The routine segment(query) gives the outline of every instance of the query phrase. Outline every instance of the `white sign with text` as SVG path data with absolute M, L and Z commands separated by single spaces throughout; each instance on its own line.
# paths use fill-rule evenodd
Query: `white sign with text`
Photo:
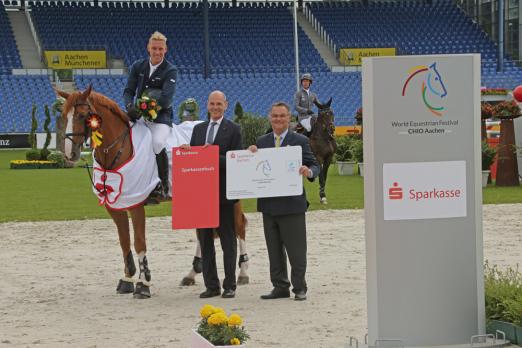
M 467 216 L 466 191 L 466 161 L 445 161 L 443 162 L 386 163 L 383 164 L 383 184 L 384 220 L 401 220 L 463 217 Z
M 226 155 L 226 169 L 227 173 L 226 182 L 227 190 L 226 195 L 228 199 L 260 198 L 267 197 L 292 196 L 301 195 L 303 191 L 302 177 L 299 173 L 299 169 L 302 159 L 302 148 L 299 146 L 287 146 L 278 148 L 268 148 L 260 149 L 254 153 L 248 150 L 228 151 Z

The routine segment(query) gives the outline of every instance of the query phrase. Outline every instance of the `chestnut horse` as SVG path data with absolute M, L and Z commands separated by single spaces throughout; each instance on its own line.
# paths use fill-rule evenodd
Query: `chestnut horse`
M 66 99 L 63 109 L 62 117 L 66 118 L 69 124 L 72 122 L 72 132 L 65 136 L 73 142 L 72 148 L 73 160 L 79 159 L 81 146 L 88 138 L 92 136 L 93 130 L 88 126 L 93 117 L 97 116 L 99 125 L 96 131 L 103 136 L 103 141 L 93 150 L 94 158 L 100 167 L 107 172 L 119 167 L 128 161 L 133 154 L 133 149 L 131 133 L 131 124 L 127 116 L 115 102 L 100 94 L 92 91 L 92 85 L 83 92 L 68 93 L 56 90 L 58 94 Z M 124 262 L 124 277 L 120 279 L 116 291 L 121 294 L 133 293 L 135 298 L 142 299 L 151 298 L 150 287 L 151 276 L 146 255 L 147 249 L 145 231 L 145 212 L 143 203 L 124 210 L 113 209 L 107 204 L 103 204 L 116 225 Z M 130 232 L 128 214 L 131 218 L 134 232 L 134 249 L 138 256 L 139 266 L 139 277 L 135 287 L 133 277 L 137 273 L 131 248 Z M 95 188 L 101 193 L 105 192 L 107 187 Z
M 71 142 L 69 157 L 70 161 L 77 161 L 80 157 L 81 147 L 90 135 L 90 130 L 86 124 L 89 115 L 96 114 L 101 118 L 103 139 L 102 145 L 95 149 L 94 153 L 97 162 L 107 169 L 118 167 L 121 163 L 125 163 L 132 154 L 132 148 L 130 141 L 126 141 L 131 125 L 127 116 L 112 100 L 96 92 L 90 87 L 84 92 L 66 93 L 62 91 L 57 91 L 58 94 L 66 99 L 62 114 L 67 125 L 67 129 L 73 131 L 66 136 Z M 130 239 L 128 217 L 125 211 L 111 209 L 108 205 L 104 205 L 117 226 L 121 246 L 124 258 L 124 276 L 120 281 L 117 288 L 117 293 L 126 293 L 135 292 L 135 297 L 140 298 L 150 297 L 150 273 L 145 255 L 146 250 L 145 235 L 145 214 L 143 204 L 128 210 L 132 218 L 135 237 L 134 247 L 137 254 L 143 255 L 145 274 L 145 280 L 140 279 L 136 286 L 137 290 L 133 290 L 133 276 L 136 270 L 130 246 Z M 238 285 L 249 283 L 249 277 L 247 273 L 249 262 L 245 240 L 247 220 L 242 210 L 241 202 L 237 202 L 234 207 L 235 232 L 238 238 L 240 252 L 239 263 L 240 272 L 238 278 Z M 187 275 L 183 277 L 180 285 L 194 285 L 196 275 L 202 271 L 201 258 L 201 248 L 197 239 L 196 250 L 191 269 Z M 182 144 L 169 144 L 176 147 Z M 115 140 L 119 134 L 119 142 Z

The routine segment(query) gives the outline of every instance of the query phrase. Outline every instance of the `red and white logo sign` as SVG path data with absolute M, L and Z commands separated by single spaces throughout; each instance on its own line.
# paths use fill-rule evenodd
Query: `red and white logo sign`
M 402 199 L 403 197 L 403 191 L 401 186 L 400 188 L 397 182 L 394 182 L 392 187 L 388 190 L 389 199 L 393 200 Z
M 384 211 L 384 220 L 432 219 L 441 218 L 463 217 L 467 215 L 466 206 L 466 172 L 465 161 L 449 161 L 445 162 L 388 163 L 383 165 Z

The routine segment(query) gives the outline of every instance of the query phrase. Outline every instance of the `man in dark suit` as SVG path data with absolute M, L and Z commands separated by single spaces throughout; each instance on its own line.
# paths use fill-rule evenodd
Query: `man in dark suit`
M 236 282 L 235 274 L 237 255 L 237 243 L 234 226 L 234 212 L 233 207 L 237 200 L 226 200 L 226 152 L 232 150 L 239 150 L 243 147 L 239 125 L 224 118 L 224 113 L 228 105 L 225 95 L 220 91 L 212 91 L 208 98 L 207 108 L 211 119 L 195 126 L 191 137 L 190 146 L 182 145 L 181 148 L 189 150 L 191 146 L 214 145 L 219 145 L 219 190 L 220 194 L 219 219 L 219 226 L 216 230 L 219 237 L 223 253 L 225 276 L 223 283 L 223 298 L 235 298 Z M 196 229 L 202 252 L 202 271 L 206 290 L 200 294 L 200 298 L 207 298 L 221 295 L 221 288 L 217 273 L 213 233 L 213 229 Z
M 305 278 L 307 259 L 307 248 L 305 215 L 308 205 L 304 189 L 300 196 L 292 196 L 265 198 L 259 198 L 257 202 L 257 210 L 263 214 L 263 224 L 269 259 L 270 269 L 270 277 L 274 288 L 269 294 L 261 295 L 262 299 L 290 298 L 288 274 L 287 269 L 287 253 L 291 268 L 291 282 L 296 301 L 306 300 L 307 286 Z M 259 148 L 269 148 L 285 146 L 302 146 L 302 165 L 298 172 L 312 182 L 319 173 L 319 166 L 311 150 L 308 138 L 289 130 L 291 116 L 289 106 L 281 101 L 272 105 L 269 118 L 273 131 L 258 138 L 256 144 L 249 147 L 250 151 L 255 152 Z
M 145 123 L 151 130 L 153 141 L 153 149 L 156 156 L 156 160 L 161 184 L 154 193 L 162 199 L 167 199 L 169 192 L 169 177 L 168 156 L 165 148 L 166 142 L 171 130 L 173 118 L 173 112 L 172 103 L 175 92 L 176 76 L 177 72 L 175 66 L 165 59 L 165 55 L 167 52 L 166 37 L 162 34 L 158 32 L 154 32 L 150 38 L 147 47 L 149 58 L 138 60 L 131 66 L 126 87 L 123 95 L 128 114 L 132 121 L 136 121 L 140 117 L 135 104 L 135 97 L 140 98 L 145 94 L 155 99 L 161 108 L 158 113 L 156 119 L 151 121 L 147 120 Z

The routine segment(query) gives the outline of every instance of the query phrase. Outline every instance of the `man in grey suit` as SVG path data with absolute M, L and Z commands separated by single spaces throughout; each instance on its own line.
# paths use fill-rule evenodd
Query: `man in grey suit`
M 287 253 L 291 268 L 291 282 L 296 301 L 306 300 L 307 286 L 305 278 L 307 259 L 307 248 L 305 215 L 308 205 L 304 189 L 300 196 L 292 196 L 265 198 L 259 198 L 257 202 L 257 210 L 263 213 L 263 224 L 269 259 L 270 269 L 270 277 L 274 288 L 269 294 L 261 295 L 262 299 L 290 298 L 290 283 L 288 279 L 287 264 Z M 291 116 L 289 106 L 281 101 L 272 105 L 269 118 L 273 131 L 258 138 L 256 144 L 249 147 L 249 151 L 256 152 L 258 148 L 270 148 L 284 146 L 302 146 L 302 165 L 299 169 L 299 174 L 311 181 L 319 175 L 319 167 L 311 149 L 308 138 L 289 130 Z
M 310 90 L 311 85 L 313 81 L 312 75 L 309 73 L 304 73 L 301 77 L 301 89 L 295 93 L 294 97 L 294 101 L 295 109 L 298 113 L 298 122 L 305 128 L 307 132 L 311 132 L 311 127 L 316 117 L 312 109 L 316 100 L 318 102 L 317 95 Z

